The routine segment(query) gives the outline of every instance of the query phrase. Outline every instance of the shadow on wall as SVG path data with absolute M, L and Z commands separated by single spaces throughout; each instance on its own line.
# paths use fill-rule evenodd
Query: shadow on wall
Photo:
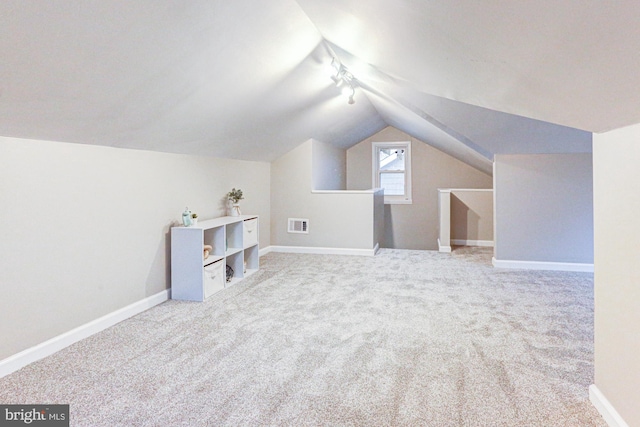
M 170 265 L 171 255 L 171 227 L 182 225 L 177 221 L 172 221 L 163 228 L 163 234 L 159 243 L 147 276 L 145 293 L 147 298 L 165 289 L 169 289 L 171 285 L 171 269 Z
M 230 202 L 228 197 L 225 193 L 225 195 L 219 199 L 218 209 L 222 212 L 224 212 L 223 216 L 224 215 L 227 215 L 230 208 Z
M 381 242 L 381 248 L 394 248 L 395 244 L 393 230 L 393 222 L 391 206 L 393 206 L 389 204 L 384 204 L 384 227 L 383 242 Z
M 481 240 L 479 234 L 480 224 L 480 215 L 463 202 L 463 201 L 453 194 L 451 194 L 451 239 L 462 240 Z

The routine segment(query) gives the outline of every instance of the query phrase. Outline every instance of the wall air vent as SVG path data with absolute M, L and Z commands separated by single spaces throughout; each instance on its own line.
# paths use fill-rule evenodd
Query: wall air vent
M 309 229 L 308 224 L 309 220 L 308 219 L 292 218 L 288 218 L 288 233 L 296 233 L 309 234 Z

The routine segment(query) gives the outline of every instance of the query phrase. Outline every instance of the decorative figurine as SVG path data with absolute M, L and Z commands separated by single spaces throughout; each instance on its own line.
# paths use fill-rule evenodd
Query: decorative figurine
M 189 227 L 190 226 L 192 222 L 191 218 L 191 211 L 186 207 L 184 212 L 182 214 L 182 218 L 183 224 L 185 227 Z

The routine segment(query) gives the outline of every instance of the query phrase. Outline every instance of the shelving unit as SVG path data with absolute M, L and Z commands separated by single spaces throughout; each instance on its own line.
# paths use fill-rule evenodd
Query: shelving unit
M 242 215 L 237 217 L 228 216 L 199 222 L 198 226 L 186 227 L 171 227 L 171 299 L 200 301 L 254 273 L 259 270 L 258 217 L 254 215 Z M 233 278 L 230 282 L 226 281 L 226 264 L 234 270 Z M 204 259 L 203 254 L 204 245 L 213 246 L 208 258 Z

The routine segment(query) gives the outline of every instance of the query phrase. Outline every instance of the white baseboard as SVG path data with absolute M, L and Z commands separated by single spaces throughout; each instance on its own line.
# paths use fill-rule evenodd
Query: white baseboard
M 594 383 L 589 388 L 589 398 L 591 402 L 610 427 L 629 427 L 627 423 L 623 419 L 611 404 L 600 391 Z
M 451 242 L 452 245 L 461 246 L 470 246 L 487 247 L 491 247 L 495 246 L 493 241 L 485 240 L 468 240 L 456 239 L 452 239 Z
M 259 249 L 259 257 L 261 257 L 271 252 L 272 251 L 272 247 L 270 246 L 267 247 Z
M 594 272 L 594 264 L 576 263 L 552 262 L 526 261 L 512 260 L 498 260 L 493 257 L 492 262 L 493 266 L 497 268 L 518 269 L 541 270 L 566 271 L 583 272 Z
M 55 353 L 73 344 L 131 317 L 136 315 L 169 299 L 170 290 L 165 290 L 156 294 L 122 308 L 71 330 L 18 353 L 0 361 L 0 378 L 18 370 L 29 364 Z
M 294 253 L 304 253 L 327 254 L 337 254 L 360 255 L 364 255 L 369 256 L 377 254 L 380 250 L 380 246 L 377 242 L 372 250 L 358 249 L 328 248 L 302 247 L 276 246 L 269 246 L 259 250 L 259 256 L 261 257 L 271 252 Z
M 270 246 L 270 252 L 291 253 L 316 254 L 345 255 L 374 256 L 379 248 L 377 244 L 373 249 L 338 248 L 316 247 L 283 246 Z
M 450 253 L 452 250 L 451 246 L 445 246 L 441 245 L 439 237 L 437 240 L 439 253 L 440 252 L 446 253 Z

